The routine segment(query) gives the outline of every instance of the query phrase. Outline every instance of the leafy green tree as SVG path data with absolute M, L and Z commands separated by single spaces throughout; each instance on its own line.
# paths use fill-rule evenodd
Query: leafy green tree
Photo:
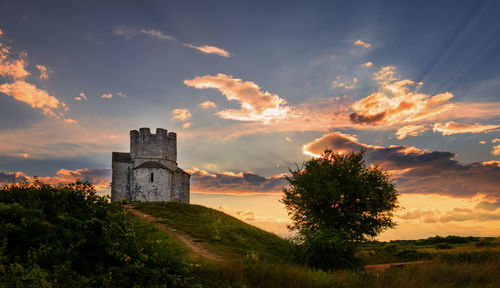
M 282 200 L 287 208 L 293 222 L 292 229 L 297 229 L 302 237 L 303 245 L 310 251 L 317 249 L 325 249 L 325 244 L 321 239 L 333 238 L 352 243 L 363 241 L 375 236 L 384 230 L 396 226 L 392 220 L 393 212 L 398 206 L 397 201 L 398 193 L 388 174 L 377 165 L 373 164 L 367 167 L 364 160 L 364 150 L 347 154 L 336 153 L 327 149 L 319 158 L 314 158 L 304 163 L 302 168 L 297 167 L 297 170 L 290 170 L 291 175 L 287 176 L 289 187 L 283 189 L 284 194 Z M 331 253 L 338 254 L 343 254 L 347 264 L 354 251 L 349 243 L 337 245 L 340 249 Z M 320 263 L 330 263 L 327 258 L 308 261 L 322 268 L 333 268 L 329 264 L 324 267 Z M 315 253 L 321 255 L 327 253 Z

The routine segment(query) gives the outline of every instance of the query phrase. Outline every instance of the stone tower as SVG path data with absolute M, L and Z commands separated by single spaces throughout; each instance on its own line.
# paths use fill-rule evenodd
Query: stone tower
M 130 131 L 130 153 L 112 152 L 112 178 L 111 197 L 112 203 L 123 200 L 132 201 L 173 201 L 185 203 L 189 203 L 189 185 L 190 175 L 178 167 L 177 160 L 177 152 L 176 133 L 171 132 L 157 127 L 156 134 L 152 134 L 149 128 L 140 128 L 139 131 L 135 130 Z

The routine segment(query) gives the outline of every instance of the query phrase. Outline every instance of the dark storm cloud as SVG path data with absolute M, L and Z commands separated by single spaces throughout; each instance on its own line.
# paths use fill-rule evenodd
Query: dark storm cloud
M 356 136 L 333 132 L 304 145 L 304 153 L 318 155 L 326 148 L 341 152 L 359 151 L 363 146 L 366 150 L 366 162 L 376 162 L 391 173 L 396 181 L 398 190 L 403 193 L 438 194 L 465 197 L 471 197 L 479 194 L 496 199 L 500 198 L 500 165 L 492 162 L 463 164 L 454 160 L 455 154 L 447 151 L 426 151 L 408 146 L 399 146 L 385 147 L 360 144 Z
M 265 177 L 249 172 L 234 174 L 236 173 L 226 172 L 210 173 L 200 170 L 188 171 L 191 175 L 191 191 L 194 192 L 229 193 L 258 193 L 281 192 L 282 187 L 286 185 L 286 181 L 282 175 L 278 175 L 270 177 Z

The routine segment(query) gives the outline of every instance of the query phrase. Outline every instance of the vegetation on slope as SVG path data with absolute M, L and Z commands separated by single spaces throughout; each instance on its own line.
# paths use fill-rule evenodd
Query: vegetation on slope
M 220 211 L 198 205 L 193 205 L 170 202 L 152 202 L 146 203 L 134 202 L 132 204 L 135 209 L 155 217 L 157 221 L 173 228 L 181 230 L 200 241 L 213 251 L 228 257 L 236 256 L 243 257 L 249 256 L 263 258 L 275 261 L 277 260 L 290 261 L 294 247 L 291 242 L 239 220 Z
M 119 205 L 109 204 L 106 198 L 97 196 L 91 185 L 79 183 L 56 187 L 39 183 L 31 185 L 24 184 L 5 187 L 0 190 L 0 239 L 2 244 L 0 253 L 0 286 L 21 287 L 120 287 L 169 285 L 189 287 L 193 280 L 183 259 L 184 251 L 165 234 L 127 214 Z
M 371 273 L 360 270 L 348 270 L 326 271 L 312 269 L 291 261 L 294 248 L 292 243 L 217 211 L 200 206 L 170 203 L 133 203 L 136 207 L 173 227 L 204 241 L 202 243 L 225 256 L 222 261 L 212 261 L 201 259 L 190 259 L 183 247 L 166 233 L 126 212 L 118 205 L 109 203 L 107 198 L 97 196 L 91 186 L 80 183 L 58 187 L 36 183 L 32 185 L 10 186 L 0 189 L 0 287 L 498 287 L 500 283 L 500 238 L 433 237 L 426 240 L 400 241 L 389 243 L 373 242 L 363 247 L 362 259 L 367 263 L 383 259 L 398 262 L 411 258 L 409 251 L 425 254 L 432 261 L 422 264 L 391 268 L 385 272 Z M 443 244 L 450 244 L 451 248 L 439 248 Z

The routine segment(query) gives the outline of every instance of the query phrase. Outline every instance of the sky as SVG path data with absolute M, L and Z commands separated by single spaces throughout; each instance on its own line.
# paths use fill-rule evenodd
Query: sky
M 293 234 L 285 227 L 291 221 L 280 201 L 286 173 L 327 149 L 345 153 L 365 147 L 367 164 L 375 161 L 390 174 L 400 194 L 395 220 L 398 226 L 381 234 L 378 240 L 415 239 L 438 235 L 500 236 L 500 52 L 500 2 L 494 1 L 0 1 L 0 185 L 31 179 L 35 177 L 52 184 L 80 179 L 92 182 L 101 194 L 108 194 L 111 180 L 111 151 L 129 152 L 129 131 L 143 127 L 164 128 L 177 133 L 179 166 L 191 174 L 191 202 L 218 209 L 259 227 L 286 237 Z

